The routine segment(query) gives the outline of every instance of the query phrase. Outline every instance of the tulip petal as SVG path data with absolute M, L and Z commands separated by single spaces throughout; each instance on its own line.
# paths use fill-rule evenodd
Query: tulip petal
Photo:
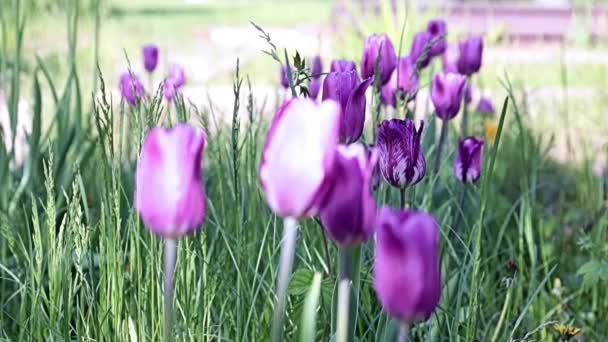
M 341 128 L 341 136 L 346 138 L 345 143 L 350 143 L 359 139 L 362 134 L 365 120 L 366 98 L 365 94 L 373 79 L 374 78 L 368 78 L 359 84 L 351 93 L 348 99 L 345 109 L 345 117 L 342 121 L 343 125 Z

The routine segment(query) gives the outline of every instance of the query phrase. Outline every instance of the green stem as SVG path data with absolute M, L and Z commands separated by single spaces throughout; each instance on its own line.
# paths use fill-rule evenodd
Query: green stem
M 400 208 L 405 208 L 406 206 L 406 198 L 405 200 L 406 190 L 408 188 L 401 188 L 400 190 L 399 188 L 400 196 Z
M 165 239 L 165 256 L 164 265 L 165 281 L 163 295 L 164 293 L 164 342 L 173 342 L 173 313 L 174 281 L 174 277 L 176 261 L 177 244 L 176 240 L 170 239 Z
M 438 174 L 441 160 L 441 156 L 443 145 L 444 145 L 447 134 L 448 126 L 448 122 L 450 121 L 442 120 L 442 125 L 439 143 L 438 143 L 435 157 L 434 174 L 436 175 Z
M 462 189 L 459 200 L 459 207 L 458 205 L 459 210 L 455 213 L 454 221 L 455 221 L 453 228 L 457 235 L 460 232 L 459 227 L 461 220 L 464 216 L 466 194 L 467 190 L 467 186 L 466 183 L 463 183 Z
M 409 342 L 409 336 L 408 338 L 409 331 L 409 327 L 407 323 L 402 323 L 400 326 L 397 342 Z
M 283 325 L 286 298 L 288 285 L 292 269 L 295 252 L 295 244 L 297 236 L 297 221 L 292 218 L 285 218 L 284 220 L 283 241 L 282 242 L 277 281 L 277 296 L 273 319 L 272 332 L 272 341 L 275 342 L 283 341 L 284 323 Z
M 463 98 L 463 114 L 461 124 L 461 134 L 463 137 L 467 137 L 468 135 L 468 107 L 466 102 Z M 464 99 L 464 94 L 463 97 Z

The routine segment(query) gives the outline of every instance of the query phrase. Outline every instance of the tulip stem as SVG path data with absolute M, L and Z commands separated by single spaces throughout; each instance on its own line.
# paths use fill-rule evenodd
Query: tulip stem
M 173 239 L 165 239 L 165 250 L 164 271 L 165 275 L 164 292 L 164 342 L 173 342 L 173 307 L 174 285 L 174 275 L 176 262 L 177 242 Z
M 455 218 L 455 222 L 453 226 L 453 229 L 457 235 L 460 231 L 459 227 L 461 220 L 465 214 L 464 212 L 465 208 L 465 201 L 466 197 L 467 187 L 466 183 L 463 183 L 463 185 L 459 200 L 459 204 L 458 206 L 459 210 L 456 213 Z
M 400 193 L 400 208 L 405 208 L 406 206 L 406 198 L 405 200 L 406 194 L 406 189 L 408 188 L 401 188 L 399 189 Z
M 442 126 L 440 135 L 440 139 L 437 146 L 435 161 L 434 170 L 434 174 L 437 175 L 439 171 L 441 158 L 441 154 L 444 143 L 447 135 L 448 127 L 448 121 L 443 120 L 442 122 Z
M 461 134 L 464 138 L 468 136 L 468 108 L 466 100 L 466 91 L 463 91 L 463 96 L 462 100 L 463 112 L 461 124 Z M 470 77 L 467 77 L 466 81 L 465 86 L 470 82 Z
M 349 313 L 350 289 L 351 285 L 349 279 L 345 278 L 339 280 L 338 289 L 338 314 L 337 321 L 336 338 L 336 342 L 343 342 L 352 341 L 349 337 L 349 320 L 350 322 Z
M 397 342 L 409 342 L 409 338 L 408 335 L 409 331 L 409 327 L 407 323 L 402 323 L 400 326 Z
M 339 269 L 340 274 L 339 275 L 341 280 L 344 279 L 350 279 L 350 262 L 351 264 L 349 247 L 345 246 L 340 246 L 339 248 L 340 270 Z
M 277 293 L 276 304 L 274 308 L 274 313 L 272 331 L 272 342 L 284 341 L 283 335 L 284 327 L 283 322 L 285 314 L 285 310 L 286 294 L 292 269 L 295 250 L 295 244 L 297 236 L 297 221 L 293 218 L 284 218 L 284 224 L 283 237 L 279 265 L 277 283 Z

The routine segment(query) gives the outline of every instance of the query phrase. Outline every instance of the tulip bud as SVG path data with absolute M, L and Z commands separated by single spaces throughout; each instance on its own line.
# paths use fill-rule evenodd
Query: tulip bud
M 398 320 L 410 324 L 420 320 L 427 320 L 439 304 L 441 293 L 441 275 L 439 257 L 439 229 L 436 220 L 430 215 L 422 211 L 410 210 L 400 210 L 384 207 L 378 210 L 376 228 L 375 254 L 374 261 L 374 277 L 373 281 L 376 294 L 384 310 L 390 315 Z
M 121 92 L 122 97 L 131 105 L 135 105 L 137 100 L 142 98 L 144 95 L 144 89 L 143 85 L 137 76 L 129 72 L 126 72 L 121 75 L 119 83 L 119 88 Z
M 397 57 L 392 42 L 386 33 L 369 35 L 365 40 L 363 53 L 361 63 L 361 70 L 362 78 L 366 79 L 372 77 L 374 74 L 376 60 L 380 54 L 378 66 L 380 82 L 382 86 L 388 81 L 396 65 Z
M 309 96 L 311 99 L 316 100 L 320 91 L 321 86 L 322 82 L 320 78 L 314 78 L 309 81 L 308 93 L 309 91 Z
M 477 181 L 481 174 L 482 160 L 482 156 L 484 141 L 472 136 L 464 139 L 459 139 L 457 154 L 454 164 L 454 171 L 456 178 L 465 183 L 472 183 Z
M 312 60 L 311 66 L 310 69 L 310 76 L 314 78 L 319 78 L 323 72 L 323 65 L 320 56 L 315 56 Z
M 414 121 L 410 119 L 402 120 L 398 119 L 384 120 L 379 126 L 377 132 L 377 146 L 380 155 L 379 160 L 379 164 L 380 170 L 385 180 L 393 186 L 402 189 L 408 186 L 416 184 L 424 177 L 426 170 L 426 161 L 421 146 L 421 138 L 424 122 L 421 122 L 419 129 L 416 131 Z
M 430 50 L 430 46 L 427 47 L 431 40 L 431 34 L 426 31 L 422 31 L 415 34 L 412 44 L 410 52 L 410 56 L 414 64 L 418 66 L 420 69 L 424 69 L 429 65 L 431 58 Z M 426 47 L 427 51 L 424 51 Z
M 459 113 L 464 89 L 466 80 L 465 76 L 453 73 L 439 73 L 434 75 L 431 90 L 431 97 L 437 116 L 443 120 L 449 120 L 455 117 Z
M 366 100 L 365 93 L 370 84 L 373 79 L 370 78 L 361 82 L 355 70 L 344 72 L 332 72 L 328 74 L 324 80 L 323 87 L 323 100 L 330 99 L 334 100 L 340 104 L 341 111 L 340 120 L 340 142 L 348 144 L 357 140 L 362 134 L 365 120 Z
M 204 132 L 187 124 L 180 124 L 171 129 L 157 127 L 149 131 L 144 140 L 136 171 L 135 198 L 135 206 L 147 227 L 153 232 L 165 238 L 175 239 L 194 231 L 202 224 L 205 214 L 206 200 L 201 173 L 201 163 L 203 151 L 206 143 L 206 136 Z
M 290 85 L 289 86 L 289 81 L 287 72 L 287 68 L 285 65 L 281 65 L 280 68 L 280 82 L 281 86 L 285 89 L 288 89 Z
M 168 74 L 167 79 L 171 79 L 173 86 L 177 89 L 181 88 L 185 83 L 186 81 L 184 68 L 180 65 L 176 64 L 171 64 L 173 65 L 170 65 Z
M 473 36 L 459 43 L 458 73 L 469 76 L 479 71 L 482 63 L 483 46 L 483 42 L 481 37 L 477 36 Z
M 154 71 L 157 65 L 158 61 L 159 50 L 157 46 L 153 44 L 147 44 L 149 45 L 144 45 L 142 48 L 144 67 L 150 73 Z
M 484 96 L 485 97 L 481 97 L 481 98 L 477 106 L 477 107 L 476 111 L 480 113 L 487 114 L 493 114 L 495 113 L 495 109 L 490 99 Z
M 333 60 L 331 63 L 330 68 L 330 72 L 344 72 L 354 70 L 356 73 L 356 65 L 354 61 L 346 60 Z
M 381 89 L 381 99 L 384 104 L 394 106 L 396 102 L 395 98 L 398 88 L 401 92 L 402 98 L 407 98 L 408 101 L 415 99 L 418 89 L 418 75 L 416 71 L 415 66 L 410 57 L 407 56 L 399 58 L 398 66 L 393 72 L 389 81 Z
M 318 104 L 309 99 L 301 98 L 294 98 L 284 103 L 278 110 L 272 121 L 268 131 L 262 153 L 259 172 L 260 181 L 269 206 L 278 216 L 298 218 L 316 214 L 325 189 L 324 184 L 328 173 L 332 170 L 338 142 L 340 111 L 339 105 L 334 101 L 328 101 Z
M 328 180 L 328 192 L 319 211 L 321 221 L 331 239 L 340 245 L 348 245 L 357 244 L 366 240 L 373 234 L 376 208 L 371 186 L 373 171 L 377 162 L 378 154 L 376 150 L 372 150 L 369 156 L 364 146 L 359 144 L 339 145 L 333 168 Z
M 458 44 L 449 44 L 446 49 L 443 55 L 443 71 L 446 73 L 458 73 L 458 68 L 459 48 Z
M 430 50 L 430 54 L 432 58 L 433 57 L 443 54 L 446 49 L 446 38 L 447 32 L 446 21 L 439 19 L 429 20 L 427 27 L 427 31 L 430 35 L 431 41 L 435 41 Z

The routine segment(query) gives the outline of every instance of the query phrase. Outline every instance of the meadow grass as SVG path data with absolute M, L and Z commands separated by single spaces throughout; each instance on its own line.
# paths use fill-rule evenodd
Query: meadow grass
M 86 72 L 97 77 L 95 95 L 84 93 L 75 52 L 79 17 L 72 11 L 68 27 L 70 52 L 62 63 L 67 73 L 59 82 L 37 61 L 29 71 L 18 72 L 23 55 L 19 48 L 23 42 L 18 33 L 27 28 L 21 16 L 12 24 L 16 49 L 3 49 L 1 73 L 10 80 L 9 112 L 15 113 L 20 96 L 32 100 L 33 130 L 29 140 L 30 154 L 23 167 L 10 167 L 11 151 L 0 149 L 0 335 L 0 339 L 11 341 L 93 340 L 122 341 L 160 340 L 162 336 L 162 242 L 144 227 L 133 207 L 134 167 L 143 136 L 170 107 L 155 93 L 133 108 L 110 96 L 102 68 Z M 606 192 L 602 179 L 592 171 L 590 159 L 580 164 L 556 162 L 549 157 L 551 138 L 530 128 L 530 107 L 506 74 L 501 77 L 505 99 L 496 118 L 501 124 L 495 142 L 487 144 L 484 172 L 480 182 L 466 191 L 465 206 L 458 205 L 463 186 L 451 175 L 457 125 L 452 123 L 438 176 L 430 174 L 407 195 L 408 205 L 431 212 L 440 224 L 443 283 L 442 300 L 436 313 L 427 322 L 415 325 L 410 332 L 411 341 L 471 341 L 560 340 L 553 323 L 571 324 L 582 329 L 585 340 L 602 341 L 608 338 L 605 316 L 608 311 L 608 261 Z M 249 79 L 237 73 L 234 77 L 234 118 L 226 125 L 210 110 L 201 110 L 181 99 L 170 109 L 177 119 L 205 127 L 208 137 L 203 170 L 208 201 L 207 215 L 202 230 L 179 241 L 176 274 L 176 338 L 187 341 L 268 341 L 270 334 L 282 223 L 267 207 L 257 179 L 259 156 L 267 125 L 252 95 L 240 104 L 240 93 L 251 94 Z M 286 336 L 288 340 L 329 340 L 332 334 L 332 306 L 338 273 L 337 249 L 331 243 L 326 254 L 322 230 L 314 220 L 300 221 L 294 270 L 288 291 Z M 389 340 L 392 324 L 376 300 L 371 278 L 373 242 L 361 245 L 360 286 L 356 335 L 360 341 Z M 437 133 L 433 116 L 429 116 L 423 139 L 427 160 L 433 160 Z M 398 206 L 399 192 L 384 183 L 375 194 L 379 203 Z M 41 125 L 43 110 L 52 113 L 48 127 Z M 237 117 L 241 106 L 248 113 L 244 121 Z M 463 214 L 460 226 L 454 227 L 455 216 Z M 55 94 L 43 101 L 42 91 Z M 371 140 L 371 127 L 367 127 L 365 138 Z

